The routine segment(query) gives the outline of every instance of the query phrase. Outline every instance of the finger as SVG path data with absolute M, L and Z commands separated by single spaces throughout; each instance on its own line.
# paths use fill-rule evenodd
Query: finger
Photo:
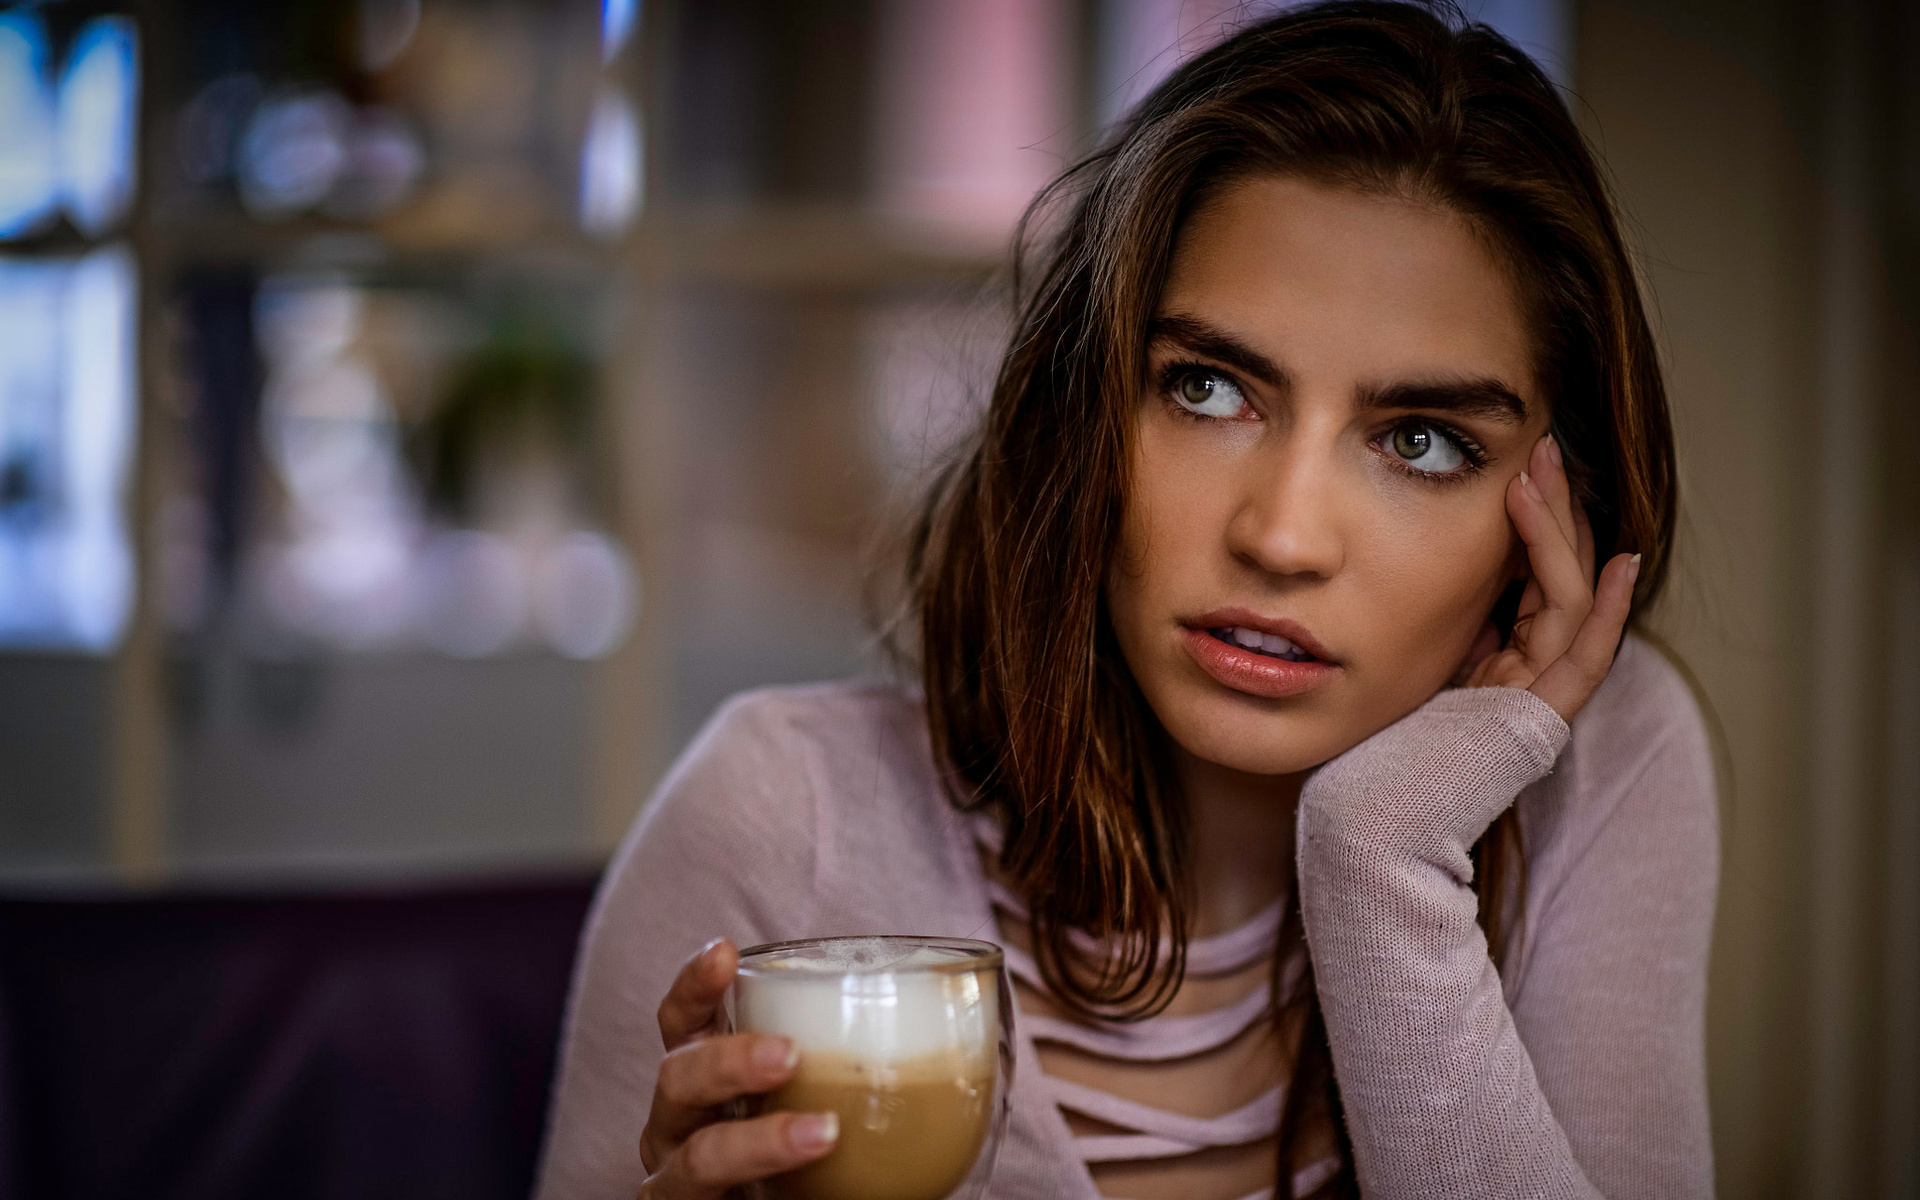
M 1523 655 L 1509 648 L 1480 663 L 1469 678 L 1465 686 L 1472 688 L 1491 686 L 1508 686 L 1524 688 L 1532 683 L 1535 673 L 1527 667 Z
M 1524 624 L 1516 622 L 1516 645 L 1522 646 L 1536 671 L 1563 654 L 1591 605 L 1591 591 L 1576 558 L 1576 551 L 1537 489 L 1524 474 L 1509 486 L 1509 515 L 1527 548 L 1533 582 L 1540 587 L 1541 603 L 1537 612 L 1521 614 Z
M 659 1187 L 649 1194 L 663 1200 L 716 1200 L 728 1188 L 788 1171 L 818 1158 L 830 1151 L 838 1138 L 838 1116 L 832 1113 L 775 1113 L 748 1120 L 724 1122 L 706 1126 L 686 1141 L 648 1185 Z
M 1617 555 L 1603 569 L 1591 609 L 1565 653 L 1545 668 L 1529 689 L 1570 721 L 1591 697 L 1610 670 L 1631 611 L 1633 589 L 1640 570 L 1640 556 Z
M 1595 556 L 1595 545 L 1590 523 L 1581 505 L 1575 504 L 1572 509 L 1577 533 L 1576 546 L 1578 558 L 1590 588 L 1594 582 Z
M 1550 433 L 1537 442 L 1529 467 L 1531 477 L 1546 502 L 1569 545 L 1577 547 L 1577 531 L 1574 517 L 1570 486 L 1564 467 L 1563 455 L 1555 438 Z
M 685 1044 L 662 1059 L 642 1150 L 655 1150 L 659 1159 L 699 1127 L 712 1121 L 716 1107 L 741 1096 L 766 1092 L 789 1079 L 798 1061 L 798 1051 L 789 1038 L 756 1034 L 738 1034 L 703 1039 Z
M 694 956 L 682 969 L 660 1005 L 658 1013 L 659 1026 L 666 1050 L 672 1051 L 694 1037 L 717 1029 L 720 1004 L 737 970 L 738 952 L 730 941 L 719 938 Z

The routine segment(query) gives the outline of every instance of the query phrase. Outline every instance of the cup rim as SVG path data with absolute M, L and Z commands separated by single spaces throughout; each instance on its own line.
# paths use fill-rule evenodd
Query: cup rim
M 851 975 L 881 975 L 968 974 L 1000 967 L 1004 961 L 1004 950 L 996 944 L 978 939 L 935 936 L 889 934 L 828 936 L 763 943 L 742 949 L 739 953 L 738 973 L 764 978 L 836 978 Z M 751 959 L 777 953 L 845 942 L 874 942 L 907 943 L 959 952 L 967 957 L 903 967 L 807 969 L 756 967 Z

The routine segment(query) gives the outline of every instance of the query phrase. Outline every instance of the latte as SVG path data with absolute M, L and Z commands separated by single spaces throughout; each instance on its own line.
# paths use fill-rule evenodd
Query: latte
M 834 1111 L 839 1117 L 840 1140 L 828 1156 L 775 1181 L 776 1194 L 796 1200 L 942 1200 L 958 1188 L 974 1165 L 990 1127 L 994 1094 L 993 1059 L 955 1054 L 927 1056 L 882 1067 L 838 1053 L 803 1052 L 793 1080 L 764 1099 L 765 1108 L 790 1111 Z
M 1002 974 L 998 950 L 984 943 L 934 939 L 867 938 L 825 940 L 761 948 L 744 953 L 734 992 L 734 1018 L 737 1029 L 788 1036 L 799 1051 L 799 1063 L 789 1083 L 757 1100 L 756 1111 L 833 1111 L 839 1118 L 839 1140 L 826 1157 L 764 1185 L 763 1194 L 790 1200 L 941 1200 L 961 1193 L 985 1150 L 990 1158 L 1004 1111 L 1008 1044 L 1002 1028 Z

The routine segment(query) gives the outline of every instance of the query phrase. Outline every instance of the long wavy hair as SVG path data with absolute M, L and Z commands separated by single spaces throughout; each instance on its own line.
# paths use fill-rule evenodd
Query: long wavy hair
M 1350 0 L 1297 8 L 1251 25 L 1175 70 L 1090 154 L 1043 191 L 1022 223 L 1014 265 L 1015 325 L 980 429 L 934 486 L 914 528 L 907 560 L 909 601 L 933 747 L 955 782 L 956 802 L 990 811 L 1005 829 L 998 868 L 1028 903 L 1033 953 L 1056 1000 L 1087 1019 L 1134 1020 L 1162 1011 L 1182 983 L 1192 894 L 1186 818 L 1163 732 L 1118 647 L 1104 601 L 1128 492 L 1129 443 L 1145 379 L 1147 333 L 1184 217 L 1217 190 L 1252 175 L 1287 174 L 1446 207 L 1465 218 L 1508 267 L 1532 330 L 1537 380 L 1599 554 L 1643 553 L 1635 609 L 1654 598 L 1666 575 L 1676 507 L 1671 426 L 1654 344 L 1604 178 L 1553 82 L 1506 39 L 1449 8 Z M 1310 969 L 1275 1007 L 1301 1031 L 1280 1136 L 1282 1195 L 1289 1195 L 1306 1121 L 1317 1109 L 1347 1147 Z M 1510 952 L 1526 871 L 1517 818 L 1508 810 L 1474 849 L 1481 920 L 1497 963 Z M 1297 896 L 1284 923 L 1274 972 L 1300 936 Z M 1354 1192 L 1350 1152 L 1328 1191 Z M 1510 628 L 1516 590 L 1494 610 Z

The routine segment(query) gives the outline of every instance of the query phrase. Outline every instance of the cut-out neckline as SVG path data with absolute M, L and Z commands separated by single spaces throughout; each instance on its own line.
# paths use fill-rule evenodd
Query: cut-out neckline
M 1278 1123 L 1286 1085 L 1279 1084 L 1229 1112 L 1210 1118 L 1189 1116 L 1123 1098 L 1099 1088 L 1055 1077 L 1040 1066 L 1049 1103 L 1092 1195 L 1104 1196 L 1090 1169 L 1094 1163 L 1171 1159 L 1211 1148 L 1250 1144 L 1274 1134 Z M 1268 982 L 1234 1003 L 1192 1014 L 1154 1017 L 1123 1024 L 1097 1025 L 1021 1010 L 1016 1035 L 1027 1044 L 1037 1065 L 1039 1043 L 1066 1046 L 1092 1057 L 1136 1063 L 1168 1062 L 1220 1050 L 1260 1021 L 1269 1009 L 1273 985 Z M 1273 954 L 1288 897 L 1282 896 L 1234 928 L 1187 941 L 1187 973 L 1192 978 L 1216 978 L 1241 973 Z M 990 916 L 1026 921 L 1028 910 L 1020 898 L 980 867 L 979 872 Z M 1046 987 L 1030 954 L 1001 940 L 1010 975 L 1044 997 Z M 1338 1156 L 1328 1156 L 1295 1173 L 1294 1194 L 1307 1194 L 1340 1168 Z M 998 826 L 982 814 L 973 814 L 975 849 L 996 856 L 1000 843 Z M 1064 1116 L 1068 1109 L 1118 1131 L 1084 1135 L 1075 1133 Z M 1304 950 L 1297 950 L 1283 967 L 1282 988 L 1291 987 L 1304 967 Z M 1240 1200 L 1268 1200 L 1275 1190 L 1269 1185 Z

